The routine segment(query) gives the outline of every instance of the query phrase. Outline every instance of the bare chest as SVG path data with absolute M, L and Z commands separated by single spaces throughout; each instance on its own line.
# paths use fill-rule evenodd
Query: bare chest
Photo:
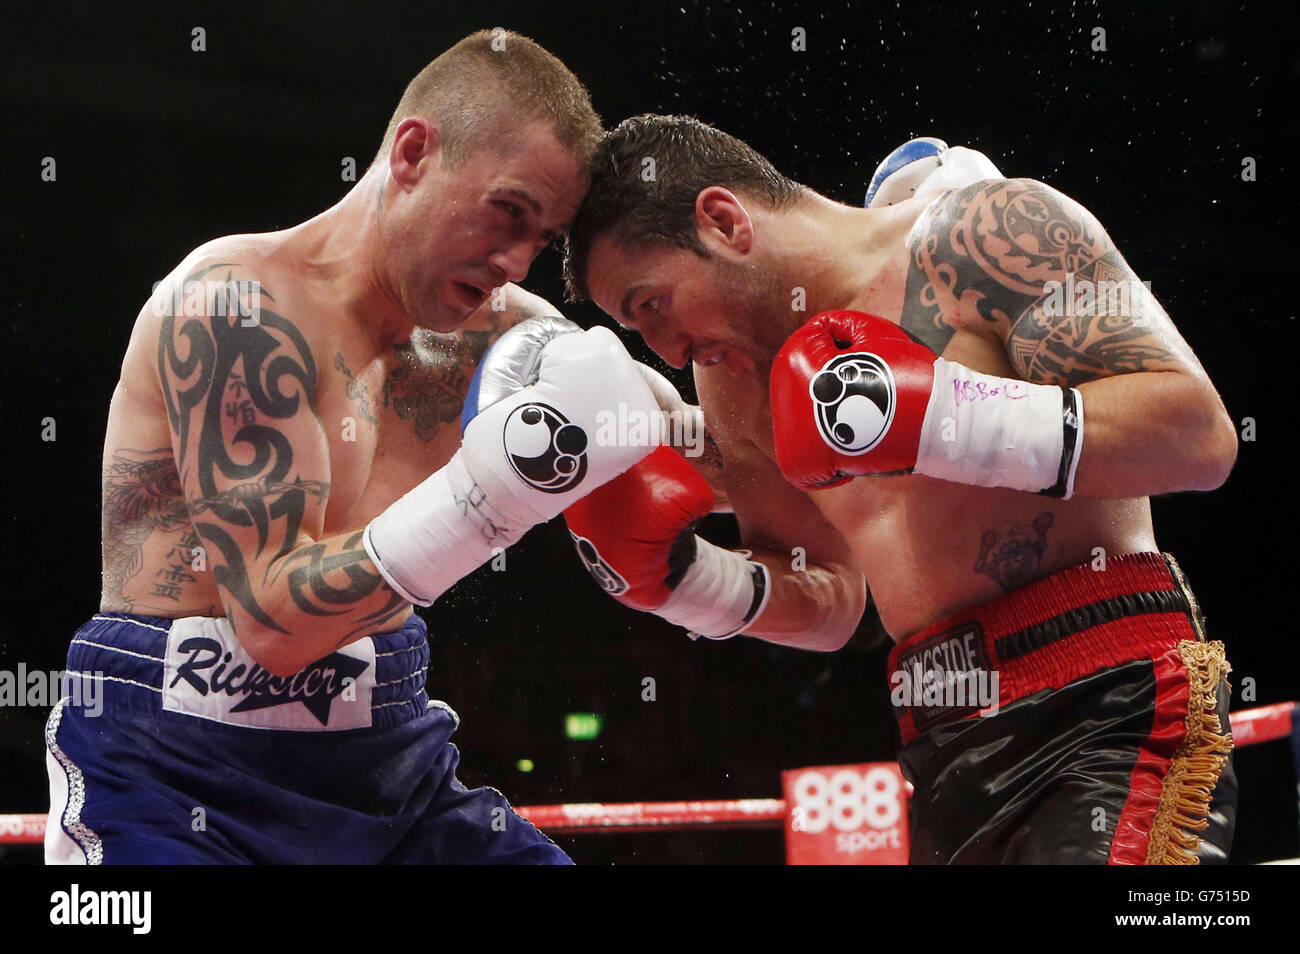
M 867 581 L 886 629 L 897 636 L 912 632 L 949 613 L 988 600 L 1048 574 L 1090 559 L 1098 548 L 1114 553 L 1153 548 L 1148 505 L 1142 500 L 1077 499 L 1061 501 L 1003 489 L 968 486 L 917 475 L 858 478 L 840 486 L 810 493 L 810 499 L 849 545 Z M 775 463 L 770 404 L 765 386 L 720 375 L 705 410 L 708 422 L 725 422 L 728 439 L 750 441 Z M 953 328 L 943 337 L 942 356 L 984 373 L 1016 377 L 998 336 Z M 882 270 L 847 307 L 897 320 L 907 294 L 907 260 L 902 256 L 896 266 Z
M 441 350 L 405 346 L 379 358 L 368 358 L 354 350 L 340 349 L 327 356 L 317 391 L 317 409 L 330 451 L 330 496 L 326 514 L 326 533 L 360 527 L 433 472 L 445 465 L 460 445 L 460 414 L 473 367 L 459 362 L 451 345 Z

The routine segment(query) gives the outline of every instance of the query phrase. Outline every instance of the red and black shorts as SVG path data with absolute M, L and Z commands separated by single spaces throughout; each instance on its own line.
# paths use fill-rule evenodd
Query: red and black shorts
M 1228 671 L 1222 642 L 1206 642 L 1200 609 L 1175 561 L 1168 555 L 1143 553 L 1109 558 L 1103 568 L 1073 567 L 937 623 L 896 645 L 890 657 L 890 686 L 903 740 L 899 763 L 915 790 L 911 805 L 911 863 L 1060 863 L 1167 864 L 1227 861 L 1235 818 L 1237 787 L 1231 761 Z

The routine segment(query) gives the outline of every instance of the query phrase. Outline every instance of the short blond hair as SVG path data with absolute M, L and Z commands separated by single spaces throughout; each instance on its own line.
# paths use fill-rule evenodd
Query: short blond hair
M 432 61 L 411 80 L 390 119 L 375 162 L 383 161 L 391 149 L 400 121 L 416 114 L 427 118 L 438 128 L 444 162 L 454 167 L 484 148 L 508 154 L 525 128 L 538 120 L 549 124 L 557 141 L 587 168 L 602 134 L 601 122 L 592 105 L 587 89 L 561 61 L 530 38 L 498 28 L 470 34 Z

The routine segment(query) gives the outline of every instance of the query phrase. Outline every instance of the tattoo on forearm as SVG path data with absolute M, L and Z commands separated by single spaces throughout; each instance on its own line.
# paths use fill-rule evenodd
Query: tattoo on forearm
M 330 616 L 346 614 L 358 603 L 378 591 L 384 582 L 380 574 L 368 569 L 369 557 L 361 544 L 363 533 L 358 532 L 336 547 L 321 543 L 299 549 L 284 560 L 276 572 L 276 577 L 286 573 L 290 595 L 296 606 L 305 613 L 317 616 Z M 406 600 L 391 591 L 387 602 L 378 609 L 357 619 L 360 626 L 346 635 L 346 640 L 394 616 L 406 606 Z M 329 582 L 330 574 L 340 585 Z
M 1042 562 L 1047 544 L 1047 534 L 1054 521 L 1052 512 L 1042 512 L 1028 525 L 1005 520 L 998 528 L 985 531 L 981 537 L 979 557 L 973 569 L 990 577 L 1007 593 L 1039 578 L 1042 573 Z
M 194 566 L 195 556 L 201 551 L 201 538 L 192 527 L 187 526 L 173 545 L 164 556 L 167 564 L 155 571 L 155 579 L 152 585 L 151 596 L 176 602 L 181 600 L 185 585 L 199 581 Z
M 979 318 L 1007 334 L 1007 353 L 1018 374 L 1037 383 L 1074 385 L 1103 376 L 1158 368 L 1173 358 L 1155 331 L 1157 318 L 1167 321 L 1154 299 L 1145 294 L 1140 314 L 1108 315 L 1104 300 L 1080 314 L 1057 314 L 1045 304 L 1049 282 L 1064 286 L 1068 279 L 1095 283 L 1136 280 L 1105 232 L 1090 214 L 1056 191 L 1027 179 L 977 183 L 939 198 L 919 219 L 908 238 L 911 255 L 901 327 L 940 354 L 952 338 L 956 317 Z

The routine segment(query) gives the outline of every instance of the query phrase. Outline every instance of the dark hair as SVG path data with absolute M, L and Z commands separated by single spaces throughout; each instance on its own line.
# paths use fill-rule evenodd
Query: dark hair
M 584 165 L 588 164 L 603 131 L 585 87 L 561 61 L 528 37 L 498 28 L 479 31 L 463 39 L 425 66 L 410 82 L 391 117 L 375 162 L 384 160 L 392 146 L 399 122 L 413 115 L 425 116 L 438 127 L 444 162 L 455 166 L 483 147 L 496 147 L 499 152 L 509 151 L 512 137 L 526 121 L 548 121 L 558 142 Z
M 624 120 L 601 140 L 593 160 L 592 182 L 566 239 L 564 275 L 569 300 L 584 300 L 590 297 L 586 273 L 592 245 L 597 236 L 611 231 L 621 246 L 657 243 L 688 249 L 708 258 L 695 226 L 695 201 L 701 189 L 718 184 L 777 209 L 789 206 L 806 193 L 806 187 L 782 175 L 767 159 L 744 142 L 692 117 L 646 114 Z

